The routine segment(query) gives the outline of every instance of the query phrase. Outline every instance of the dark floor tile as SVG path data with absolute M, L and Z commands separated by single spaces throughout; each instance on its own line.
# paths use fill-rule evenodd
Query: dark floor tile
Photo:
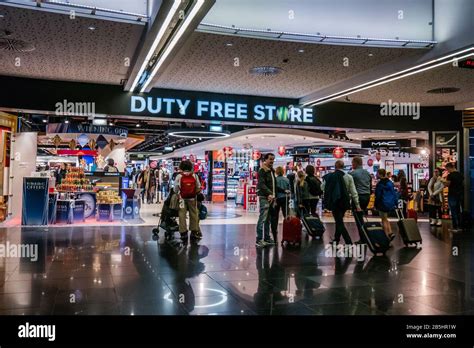
M 59 291 L 56 297 L 55 302 L 57 304 L 67 304 L 76 303 L 78 304 L 83 303 L 87 304 L 104 303 L 114 303 L 118 301 L 117 296 L 114 288 L 90 288 L 92 289 L 87 289 L 65 290 Z
M 237 300 L 230 296 L 222 294 L 217 296 L 197 297 L 188 301 L 184 303 L 180 303 L 182 308 L 191 315 L 204 315 L 202 314 L 210 315 L 216 313 L 231 313 L 234 315 L 239 315 L 250 309 L 242 302 Z
M 312 305 L 308 307 L 317 315 L 381 315 L 382 313 L 376 309 L 372 309 L 368 307 L 362 303 L 357 302 L 352 304 L 350 303 L 338 303 L 328 304 Z
M 40 308 L 30 308 L 18 309 L 4 310 L 0 310 L 0 315 L 16 315 L 14 316 L 23 315 L 48 315 L 52 314 L 52 312 L 53 306 L 52 308 L 51 306 L 49 311 L 45 311 L 44 309 Z
M 206 273 L 213 279 L 219 282 L 224 281 L 247 280 L 253 280 L 258 279 L 258 274 L 255 273 L 255 271 L 245 270 L 239 270 L 235 271 L 231 271 L 211 272 Z
M 50 313 L 53 306 L 56 293 L 52 294 L 47 294 L 43 295 L 40 293 L 15 293 L 13 294 L 4 294 L 0 295 L 0 310 L 18 309 L 31 308 L 39 308 L 46 313 Z
M 199 282 L 188 282 L 174 283 L 168 284 L 168 286 L 176 297 L 185 292 L 186 291 L 191 291 L 197 297 L 201 297 L 214 296 L 222 294 L 228 294 L 227 290 L 218 283 L 218 282 L 210 280 L 211 281 Z
M 314 282 L 315 284 L 319 284 L 323 285 L 328 288 L 349 287 L 362 286 L 366 286 L 368 282 L 361 280 L 350 274 L 345 275 L 339 275 L 317 276 L 311 276 L 307 277 L 308 280 Z
M 120 302 L 120 314 L 123 315 L 183 315 L 188 314 L 182 308 L 175 303 L 162 299 L 161 300 L 149 302 L 138 302 L 134 301 L 130 302 Z
M 445 315 L 449 313 L 444 312 L 430 306 L 425 305 L 415 300 L 405 298 L 403 303 L 400 303 L 396 300 L 391 303 L 384 304 L 384 306 L 378 306 L 378 309 L 382 312 L 387 315 Z
M 309 289 L 308 290 L 304 290 L 300 302 L 308 306 L 320 304 L 346 303 L 348 301 L 347 297 L 336 289 L 317 289 L 313 290 Z
M 474 302 L 466 302 L 465 298 L 447 294 L 440 295 L 432 295 L 418 296 L 410 297 L 409 300 L 431 307 L 439 311 L 452 314 L 468 310 L 474 310 Z
M 260 315 L 316 315 L 315 311 L 310 307 L 298 302 L 292 303 L 276 304 L 266 308 L 258 307 L 260 308 L 255 312 Z
M 118 304 L 114 303 L 102 303 L 100 304 L 59 304 L 55 305 L 53 311 L 53 315 L 120 315 L 120 308 Z

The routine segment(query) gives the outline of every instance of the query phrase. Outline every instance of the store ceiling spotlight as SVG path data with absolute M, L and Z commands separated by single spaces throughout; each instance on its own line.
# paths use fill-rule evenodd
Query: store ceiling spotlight
M 170 130 L 166 132 L 170 136 L 181 138 L 199 138 L 199 140 L 203 139 L 210 139 L 228 137 L 230 136 L 230 132 L 225 131 L 217 132 L 209 130 L 203 130 L 201 127 L 196 129 L 188 129 Z
M 306 100 L 301 100 L 301 105 L 306 106 L 313 106 L 318 105 L 352 94 L 371 88 L 391 82 L 400 79 L 416 74 L 448 64 L 462 60 L 469 57 L 474 57 L 474 45 L 472 47 L 453 53 L 435 59 L 385 76 L 332 94 L 322 97 L 305 101 Z

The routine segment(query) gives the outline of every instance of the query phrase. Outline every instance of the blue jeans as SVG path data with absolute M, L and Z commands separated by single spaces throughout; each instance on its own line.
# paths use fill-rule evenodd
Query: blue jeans
M 270 203 L 266 197 L 259 197 L 259 202 L 260 206 L 259 213 L 259 219 L 258 219 L 256 232 L 257 234 L 257 241 L 262 240 L 262 239 L 266 240 L 270 239 L 270 224 L 271 220 L 270 207 Z
M 460 214 L 461 216 L 460 207 L 460 199 L 456 197 L 449 197 L 448 195 L 448 203 L 451 214 L 452 220 L 452 225 L 453 229 L 458 229 L 460 225 Z

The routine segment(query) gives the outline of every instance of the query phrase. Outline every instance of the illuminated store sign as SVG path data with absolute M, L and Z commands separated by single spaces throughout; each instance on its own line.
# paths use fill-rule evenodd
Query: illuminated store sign
M 303 108 L 261 103 L 246 103 L 215 101 L 196 99 L 182 99 L 153 97 L 131 96 L 130 101 L 130 112 L 140 114 L 149 114 L 159 116 L 181 117 L 211 120 L 259 121 L 264 122 L 289 123 L 297 123 L 312 124 L 314 121 L 312 108 Z

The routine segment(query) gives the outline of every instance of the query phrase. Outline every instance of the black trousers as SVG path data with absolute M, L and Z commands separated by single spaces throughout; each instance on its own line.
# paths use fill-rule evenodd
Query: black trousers
M 311 199 L 307 200 L 307 203 L 305 202 L 307 206 L 307 211 L 313 216 L 317 216 L 316 210 L 319 199 L 317 198 L 313 198 L 315 199 Z
M 345 214 L 346 210 L 338 208 L 335 208 L 332 212 L 332 214 L 335 220 L 335 228 L 336 228 L 334 240 L 339 243 L 341 236 L 342 236 L 346 244 L 352 244 L 352 241 L 348 232 L 346 228 L 345 227 L 343 219 Z
M 280 213 L 280 210 L 282 213 L 284 218 L 287 218 L 288 202 L 287 198 L 283 197 L 282 198 L 278 198 L 276 199 L 276 203 L 273 209 L 273 213 L 271 216 L 271 230 L 274 238 L 277 238 L 276 237 L 278 233 L 278 225 Z
M 429 218 L 432 219 L 441 219 L 442 217 L 442 209 L 441 205 L 429 205 Z

